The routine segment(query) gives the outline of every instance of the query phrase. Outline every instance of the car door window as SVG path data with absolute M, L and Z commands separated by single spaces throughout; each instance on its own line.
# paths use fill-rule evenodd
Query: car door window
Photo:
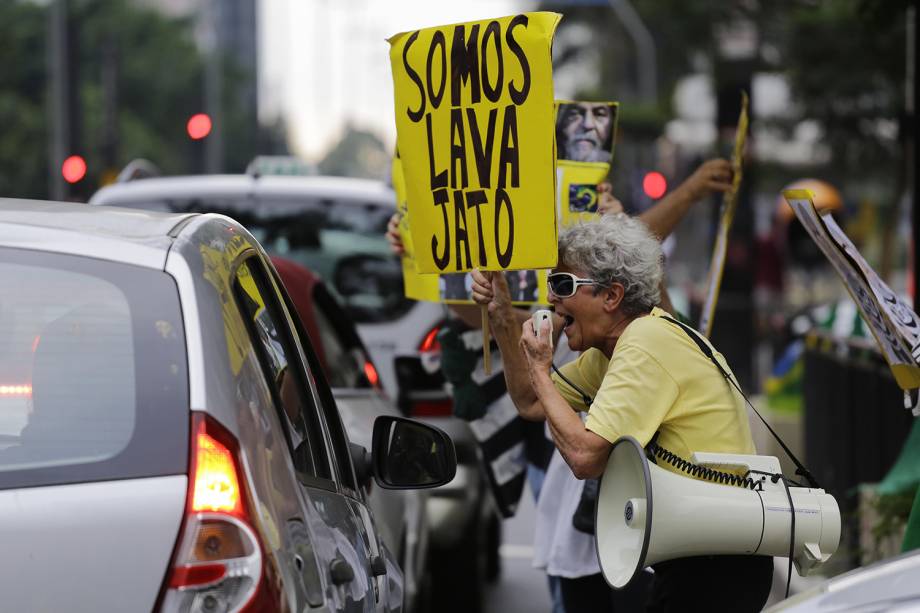
M 341 317 L 341 312 L 335 314 L 336 302 L 320 285 L 314 290 L 314 317 L 328 366 L 329 383 L 332 387 L 353 388 L 367 388 L 371 387 L 364 369 L 366 358 L 356 340 L 348 339 L 339 325 L 334 320 L 337 316 Z
M 345 432 L 335 401 L 323 372 L 321 364 L 298 317 L 294 317 L 294 326 L 306 359 L 308 363 L 308 372 L 315 390 L 318 396 L 320 406 L 330 437 L 333 452 L 341 483 L 357 496 L 359 491 L 351 459 L 349 441 Z M 285 289 L 281 289 L 288 309 L 292 313 L 296 312 Z M 283 288 L 283 284 L 275 277 L 279 287 Z
M 263 268 L 255 257 L 250 257 L 239 265 L 234 283 L 235 295 L 251 335 L 281 420 L 284 425 L 295 467 L 302 479 L 318 478 L 329 481 L 333 479 L 323 432 L 323 427 L 311 396 L 308 394 L 294 343 L 274 291 Z

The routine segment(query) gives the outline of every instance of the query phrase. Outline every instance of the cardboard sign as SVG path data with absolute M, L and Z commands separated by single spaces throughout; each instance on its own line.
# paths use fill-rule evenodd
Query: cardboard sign
M 837 271 L 876 339 L 900 387 L 906 390 L 920 387 L 920 317 L 888 287 L 868 264 L 829 214 L 820 215 L 814 206 L 811 192 L 807 190 L 786 190 L 782 194 L 809 234 Z
M 414 256 L 419 273 L 464 273 L 475 268 L 490 270 L 549 268 L 556 264 L 555 169 L 551 43 L 560 15 L 553 13 L 527 13 L 509 17 L 429 28 L 396 35 L 389 40 L 394 83 L 397 135 L 404 174 Z
M 397 152 L 392 163 L 392 182 L 397 200 L 397 209 L 401 215 L 399 228 L 405 251 L 402 262 L 405 296 L 411 299 L 452 304 L 474 304 L 470 292 L 472 282 L 469 273 L 420 274 L 416 268 L 409 228 L 409 215 L 407 207 L 401 161 Z M 546 279 L 547 271 L 526 271 L 506 271 L 506 275 L 514 304 L 522 305 L 535 303 L 548 304 L 548 295 Z
M 618 103 L 558 100 L 556 106 L 557 176 L 557 214 L 560 225 L 564 227 L 580 221 L 586 221 L 596 217 L 598 202 L 597 185 L 606 179 L 612 163 L 618 116 Z
M 720 214 L 720 220 L 710 265 L 706 294 L 698 330 L 708 338 L 711 334 L 714 316 L 725 265 L 729 234 L 737 206 L 738 194 L 742 178 L 744 150 L 749 123 L 747 94 L 742 91 L 742 106 L 738 122 L 731 162 L 733 173 L 733 184 L 731 189 L 724 194 Z

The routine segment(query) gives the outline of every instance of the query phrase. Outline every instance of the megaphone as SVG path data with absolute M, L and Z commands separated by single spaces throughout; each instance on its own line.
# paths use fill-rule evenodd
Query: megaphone
M 795 535 L 791 556 L 801 576 L 826 562 L 839 546 L 841 525 L 838 505 L 832 496 L 817 488 L 789 487 L 788 491 L 782 482 L 774 483 L 770 476 L 782 473 L 776 457 L 711 453 L 694 453 L 692 463 L 720 470 L 744 468 L 755 483 L 755 489 L 709 482 L 679 475 L 648 462 L 643 448 L 632 436 L 623 436 L 614 443 L 600 486 L 596 508 L 596 548 L 603 576 L 611 587 L 621 590 L 646 567 L 665 560 L 700 555 L 734 555 L 739 554 L 789 556 L 791 531 L 790 495 L 795 513 Z

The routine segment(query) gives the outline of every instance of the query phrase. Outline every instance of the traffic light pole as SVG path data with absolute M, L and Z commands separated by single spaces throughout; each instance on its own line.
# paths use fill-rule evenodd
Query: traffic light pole
M 70 142 L 68 102 L 69 87 L 67 69 L 68 32 L 67 21 L 67 0 L 55 0 L 50 4 L 48 13 L 49 23 L 48 73 L 50 77 L 50 118 L 48 172 L 49 170 L 49 194 L 53 200 L 65 200 L 67 196 L 67 187 L 60 170 L 61 164 L 68 154 Z

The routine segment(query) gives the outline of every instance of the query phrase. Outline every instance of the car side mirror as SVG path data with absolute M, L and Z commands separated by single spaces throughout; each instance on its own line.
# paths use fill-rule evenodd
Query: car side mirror
M 453 443 L 449 436 L 438 428 L 410 419 L 391 416 L 380 416 L 375 420 L 372 447 L 375 482 L 382 488 L 395 489 L 434 488 L 450 482 L 456 474 L 456 455 Z

